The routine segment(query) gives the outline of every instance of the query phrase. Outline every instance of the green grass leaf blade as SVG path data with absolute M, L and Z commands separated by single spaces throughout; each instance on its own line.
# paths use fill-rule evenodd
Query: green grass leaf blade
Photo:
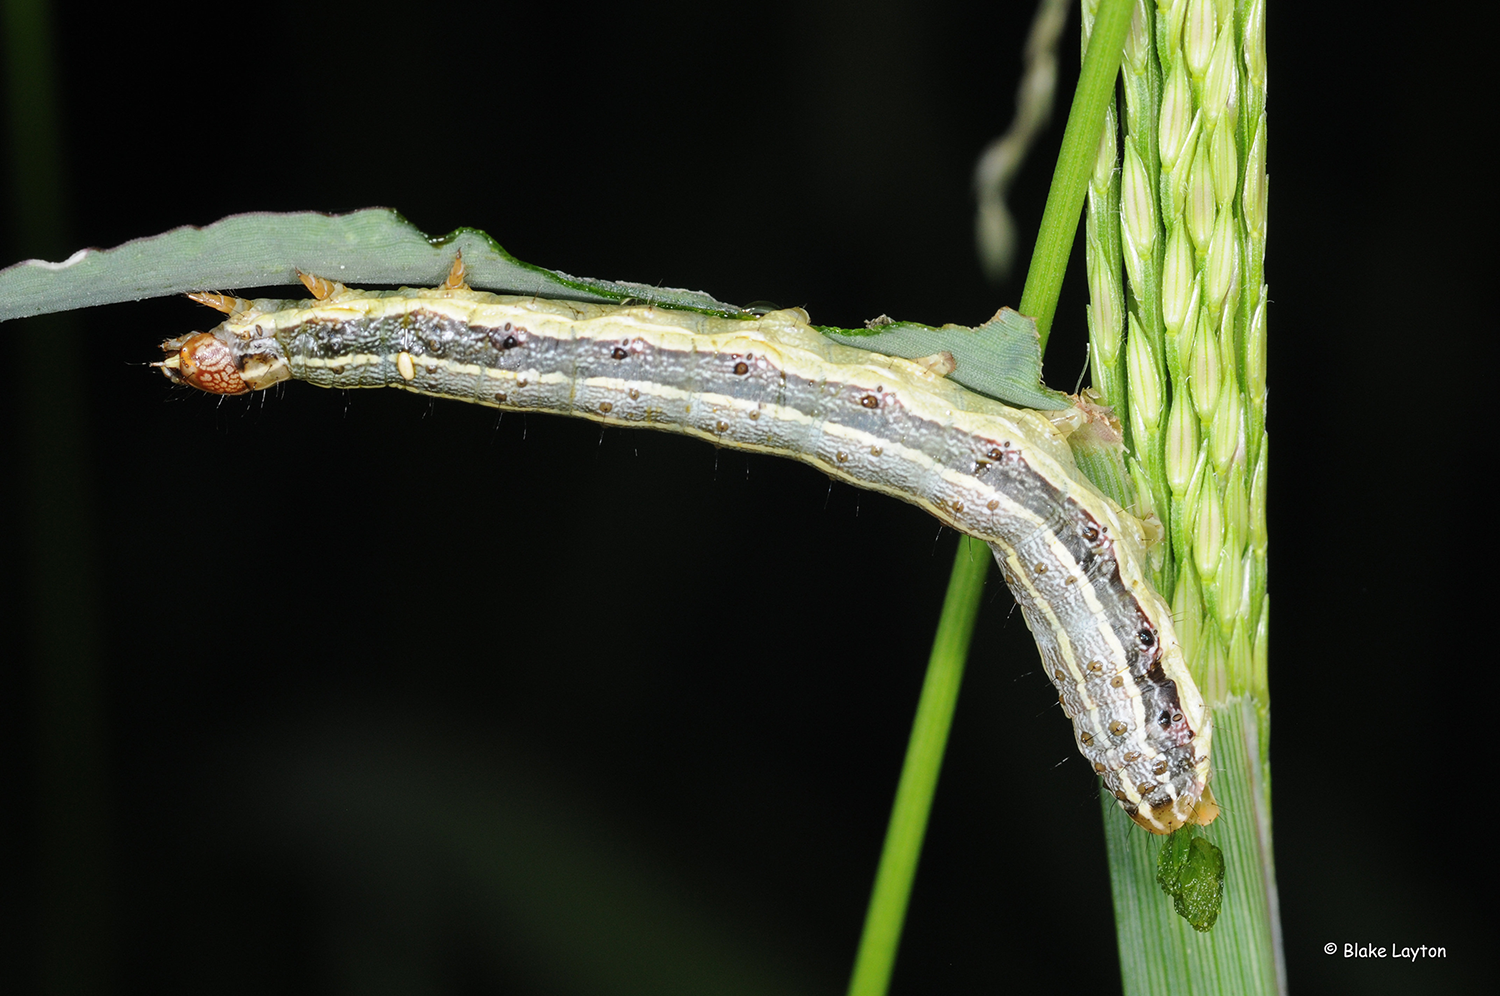
M 937 328 L 899 321 L 865 330 L 846 330 L 818 327 L 823 334 L 837 342 L 911 360 L 947 351 L 957 364 L 947 378 L 976 391 L 1009 404 L 1045 410 L 1068 408 L 1068 396 L 1045 387 L 1041 379 L 1041 347 L 1034 320 L 1010 308 L 1002 308 L 988 323 L 972 328 L 952 324 Z
M 338 216 L 312 212 L 233 215 L 205 227 L 186 226 L 106 250 L 85 249 L 60 262 L 26 261 L 0 271 L 0 320 L 188 292 L 299 284 L 298 269 L 352 285 L 435 286 L 444 279 L 457 251 L 462 251 L 470 284 L 476 288 L 576 300 L 606 302 L 640 301 L 734 317 L 745 313 L 702 292 L 572 276 L 519 261 L 483 232 L 465 227 L 436 240 L 427 236 L 392 209 L 369 208 Z

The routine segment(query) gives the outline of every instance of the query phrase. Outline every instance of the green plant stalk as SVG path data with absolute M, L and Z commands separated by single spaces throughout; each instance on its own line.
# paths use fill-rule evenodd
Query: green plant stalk
M 1086 50 L 1019 306 L 1020 313 L 1034 317 L 1044 353 L 1078 223 L 1095 162 L 1105 107 L 1111 102 L 1120 60 L 1123 40 L 1130 22 L 1131 6 L 1128 0 L 1104 0 L 1100 4 L 1093 41 Z
M 849 996 L 882 996 L 888 989 L 920 853 L 986 577 L 992 557 L 986 544 L 967 535 L 960 540 L 916 713 L 849 987 Z
M 986 545 L 966 536 L 959 544 L 926 675 L 849 986 L 849 996 L 882 996 L 887 992 L 953 714 L 963 667 L 978 612 L 979 599 L 992 558 Z M 1111 101 L 1126 29 L 1130 24 L 1131 0 L 1102 0 L 1094 42 L 1086 52 L 1020 304 L 1020 312 L 1036 319 L 1041 345 L 1045 347 L 1082 206 L 1096 160 L 1105 109 Z

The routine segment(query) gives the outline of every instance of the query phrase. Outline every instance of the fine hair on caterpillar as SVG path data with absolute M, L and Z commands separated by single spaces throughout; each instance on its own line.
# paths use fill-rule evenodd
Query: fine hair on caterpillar
M 793 458 L 845 482 L 916 504 L 950 527 L 988 543 L 1038 645 L 1044 670 L 1074 728 L 1076 745 L 1132 820 L 1156 834 L 1211 820 L 1216 812 L 1208 785 L 1213 723 L 1182 657 L 1168 606 L 1150 585 L 1145 562 L 1151 527 L 1114 504 L 1078 473 L 1065 438 L 1089 415 L 1085 409 L 1047 415 L 1004 405 L 953 382 L 951 353 L 909 361 L 835 343 L 810 326 L 802 309 L 787 309 L 739 320 L 655 306 L 600 305 L 472 291 L 459 258 L 438 288 L 364 292 L 304 273 L 311 301 L 247 300 L 221 294 L 190 295 L 227 316 L 217 328 L 168 340 L 159 367 L 172 381 L 222 395 L 249 394 L 293 378 L 333 389 L 389 387 L 511 411 L 572 415 L 612 426 L 652 428 L 702 438 L 718 446 Z

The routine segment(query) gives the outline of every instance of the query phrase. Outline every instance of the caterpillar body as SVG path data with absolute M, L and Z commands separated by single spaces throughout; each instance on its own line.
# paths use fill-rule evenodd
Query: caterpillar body
M 616 306 L 497 295 L 468 289 L 458 260 L 439 288 L 368 293 L 305 275 L 314 299 L 298 302 L 192 295 L 229 316 L 215 329 L 166 341 L 160 367 L 171 380 L 218 394 L 244 394 L 292 378 L 331 388 L 392 387 L 506 409 L 581 416 L 612 425 L 647 427 L 697 436 L 722 446 L 796 458 L 846 482 L 915 503 L 949 526 L 988 542 L 1030 628 L 1082 753 L 1133 821 L 1155 834 L 1214 819 L 1218 810 L 1208 786 L 1212 721 L 1184 661 L 1166 605 L 1147 580 L 1144 528 L 1078 474 L 1061 428 L 1038 412 L 1010 408 L 944 378 L 952 360 L 909 361 L 837 344 L 812 329 L 801 309 L 775 311 L 753 320 L 728 319 L 654 306 Z

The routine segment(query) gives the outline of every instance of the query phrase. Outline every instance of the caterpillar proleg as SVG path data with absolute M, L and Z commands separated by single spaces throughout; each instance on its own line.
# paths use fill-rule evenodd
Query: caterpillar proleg
M 1166 604 L 1146 579 L 1145 529 L 1078 474 L 1061 429 L 1040 413 L 1010 408 L 946 379 L 943 362 L 899 359 L 834 343 L 813 329 L 801 309 L 774 311 L 749 321 L 658 307 L 589 304 L 470 291 L 458 260 L 447 281 L 436 289 L 367 292 L 304 275 L 312 301 L 245 300 L 216 294 L 192 295 L 228 315 L 215 329 L 166 341 L 160 367 L 171 380 L 218 394 L 245 394 L 291 378 L 333 388 L 391 387 L 512 410 L 581 416 L 612 425 L 655 428 L 704 438 L 720 446 L 792 457 L 849 483 L 916 503 L 945 524 L 988 542 L 1037 642 L 1081 751 L 1134 822 L 1157 834 L 1218 815 L 1208 784 L 1212 722 L 1185 663 Z

